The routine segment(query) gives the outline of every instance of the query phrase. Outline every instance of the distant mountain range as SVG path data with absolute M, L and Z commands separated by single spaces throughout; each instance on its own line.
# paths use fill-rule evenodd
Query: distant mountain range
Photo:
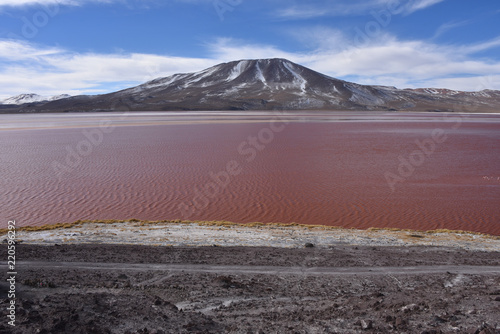
M 47 97 L 41 96 L 37 94 L 31 94 L 33 93 L 29 94 L 22 94 L 17 96 L 11 97 L 2 101 L 0 101 L 1 104 L 20 105 L 32 103 L 46 102 L 53 101 L 66 98 L 71 97 L 71 96 L 67 94 L 63 94 L 55 96 Z
M 5 100 L 0 106 L 0 112 L 54 112 L 109 111 L 125 110 L 138 111 L 209 110 L 339 110 L 424 111 L 483 112 L 498 112 L 500 108 L 500 91 L 486 90 L 475 92 L 466 92 L 443 89 L 398 89 L 394 87 L 361 85 L 333 78 L 284 59 L 260 59 L 258 60 L 243 60 L 220 64 L 196 73 L 178 74 L 163 78 L 159 78 L 135 87 L 104 95 L 61 96 L 52 98 L 37 98 L 37 95 L 23 95 Z

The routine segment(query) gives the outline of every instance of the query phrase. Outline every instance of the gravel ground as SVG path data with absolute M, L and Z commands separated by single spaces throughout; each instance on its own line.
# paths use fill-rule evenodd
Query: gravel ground
M 274 226 L 246 228 L 235 226 L 208 226 L 196 224 L 143 224 L 133 222 L 125 224 L 84 224 L 65 229 L 34 232 L 19 231 L 16 252 L 16 327 L 7 325 L 8 288 L 6 264 L 0 266 L 5 277 L 0 286 L 0 333 L 316 333 L 469 333 L 479 334 L 500 333 L 500 257 L 499 240 L 493 237 L 462 233 L 431 233 L 404 231 L 363 231 Z M 7 259 L 7 248 L 0 246 L 0 256 Z

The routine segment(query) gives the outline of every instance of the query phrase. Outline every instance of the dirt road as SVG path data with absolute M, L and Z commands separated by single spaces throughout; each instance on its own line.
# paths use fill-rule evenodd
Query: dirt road
M 43 268 L 47 270 L 54 269 L 66 269 L 123 271 L 157 271 L 191 273 L 202 273 L 242 275 L 247 274 L 272 275 L 326 275 L 330 276 L 351 275 L 359 274 L 362 275 L 418 275 L 441 274 L 481 275 L 490 274 L 500 274 L 500 266 L 469 266 L 447 265 L 417 266 L 405 267 L 291 267 L 269 266 L 233 266 L 185 264 L 135 264 L 113 263 L 63 262 L 33 261 L 17 262 L 17 266 L 31 269 L 38 268 Z M 6 272 L 8 267 L 4 265 L 0 269 Z

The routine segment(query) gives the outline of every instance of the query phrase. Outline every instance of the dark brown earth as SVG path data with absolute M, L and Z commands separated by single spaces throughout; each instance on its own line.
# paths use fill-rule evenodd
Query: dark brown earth
M 17 248 L 17 310 L 16 327 L 8 327 L 6 317 L 6 283 L 0 283 L 0 333 L 359 333 L 500 333 L 500 254 L 496 252 L 481 252 L 433 247 L 344 247 L 291 249 L 235 247 L 231 248 L 213 247 L 188 248 L 108 245 L 68 245 L 42 246 L 19 244 Z M 6 259 L 6 247 L 1 247 L 0 256 Z M 8 268 L 3 264 L 2 270 L 5 274 Z

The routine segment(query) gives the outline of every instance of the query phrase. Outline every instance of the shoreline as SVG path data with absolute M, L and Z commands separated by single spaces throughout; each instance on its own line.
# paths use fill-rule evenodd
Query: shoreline
M 184 247 L 199 247 L 210 246 L 233 247 L 238 246 L 253 247 L 301 248 L 308 244 L 321 248 L 326 248 L 341 245 L 380 246 L 439 246 L 481 251 L 500 251 L 500 236 L 489 235 L 477 232 L 442 230 L 424 231 L 388 228 L 352 229 L 332 226 L 268 223 L 250 223 L 244 224 L 222 221 L 183 221 L 179 220 L 165 221 L 145 221 L 134 219 L 127 220 L 106 220 L 78 221 L 72 223 L 21 227 L 16 230 L 16 239 L 22 243 L 43 245 L 66 244 L 84 244 L 95 243 L 99 244 L 140 245 Z M 7 230 L 0 230 L 0 236 L 5 235 Z

